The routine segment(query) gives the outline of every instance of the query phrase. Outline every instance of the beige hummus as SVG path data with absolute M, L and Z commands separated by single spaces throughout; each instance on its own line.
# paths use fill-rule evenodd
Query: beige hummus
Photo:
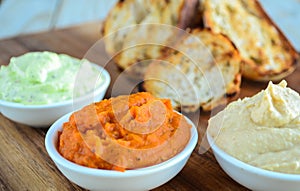
M 208 129 L 209 133 L 215 140 L 216 145 L 223 150 L 234 157 L 249 164 L 265 169 L 273 171 L 296 174 L 300 174 L 300 97 L 298 93 L 291 89 L 286 87 L 287 85 L 286 81 L 282 81 L 279 85 L 274 85 L 271 81 L 266 90 L 263 90 L 251 98 L 245 98 L 229 104 L 225 109 L 209 120 L 209 125 Z

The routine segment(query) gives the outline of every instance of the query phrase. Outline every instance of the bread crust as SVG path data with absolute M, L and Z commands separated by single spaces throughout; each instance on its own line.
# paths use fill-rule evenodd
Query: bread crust
M 118 2 L 109 13 L 104 23 L 102 31 L 105 42 L 106 50 L 113 58 L 118 67 L 124 70 L 133 77 L 139 78 L 143 78 L 144 71 L 148 63 L 143 63 L 144 60 L 155 59 L 163 56 L 167 45 L 177 40 L 175 39 L 171 31 L 164 31 L 163 26 L 161 30 L 156 26 L 143 26 L 150 23 L 154 25 L 161 24 L 169 25 L 183 29 L 197 25 L 201 20 L 198 12 L 199 4 L 199 0 L 149 0 L 145 1 L 141 0 L 124 0 Z M 124 27 L 130 27 L 124 30 Z M 193 18 L 197 15 L 197 19 Z M 130 26 L 135 26 L 131 28 Z
M 258 81 L 280 80 L 294 71 L 299 58 L 299 56 L 295 49 L 279 28 L 266 13 L 263 8 L 257 0 L 243 0 L 229 1 L 225 0 L 221 1 L 217 0 L 203 0 L 201 4 L 203 12 L 203 21 L 205 26 L 216 32 L 227 34 L 240 51 L 243 60 L 242 65 L 242 71 L 243 77 Z M 241 21 L 246 26 L 244 30 L 239 30 L 243 24 L 242 23 L 228 24 L 234 20 L 233 16 L 235 11 L 238 13 L 246 13 Z M 259 31 L 256 33 L 264 33 L 264 38 L 257 40 L 254 39 L 261 34 L 252 34 L 251 23 L 253 27 L 257 27 Z M 217 14 L 219 8 L 223 10 L 228 9 L 229 14 L 224 11 L 219 12 L 220 17 L 223 19 L 223 23 L 217 23 Z M 252 23 L 255 19 L 259 21 L 255 21 L 255 25 Z M 251 52 L 248 55 L 247 51 Z M 257 52 L 253 54 L 254 50 Z M 241 6 L 236 6 L 238 4 Z
M 209 111 L 236 98 L 240 91 L 241 78 L 240 67 L 241 58 L 236 48 L 225 35 L 213 33 L 210 29 L 194 29 L 189 36 L 184 36 L 181 41 L 177 44 L 178 49 L 166 57 L 161 59 L 164 61 L 157 61 L 150 64 L 147 69 L 145 75 L 143 87 L 147 91 L 158 97 L 171 99 L 174 108 L 187 112 L 193 112 L 197 110 L 201 107 L 204 111 Z M 204 46 L 198 44 L 199 39 Z
M 179 21 L 177 26 L 182 29 L 191 28 L 199 28 L 197 27 L 203 26 L 201 13 L 200 12 L 200 4 L 199 0 L 185 0 L 182 8 L 180 12 L 180 14 Z

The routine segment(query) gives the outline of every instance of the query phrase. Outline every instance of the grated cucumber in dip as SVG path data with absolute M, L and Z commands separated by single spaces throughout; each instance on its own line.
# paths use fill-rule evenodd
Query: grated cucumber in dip
M 100 71 L 87 60 L 82 60 L 63 54 L 58 54 L 46 51 L 44 52 L 30 52 L 20 56 L 11 58 L 9 65 L 0 67 L 0 99 L 2 100 L 19 103 L 26 105 L 40 105 L 59 102 L 73 99 L 73 97 L 78 97 L 93 91 L 96 87 L 100 85 L 104 80 L 100 74 Z

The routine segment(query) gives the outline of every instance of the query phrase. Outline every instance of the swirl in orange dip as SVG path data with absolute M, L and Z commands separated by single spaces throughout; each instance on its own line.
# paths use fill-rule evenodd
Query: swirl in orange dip
M 159 99 L 146 92 L 142 92 L 128 96 L 121 96 L 98 102 L 87 106 L 71 115 L 69 121 L 64 123 L 62 131 L 59 136 L 58 149 L 61 155 L 67 159 L 80 165 L 94 168 L 114 170 L 120 170 L 140 168 L 157 164 L 169 159 L 181 151 L 186 145 L 190 138 L 190 126 L 183 116 L 173 111 L 170 100 L 164 99 Z

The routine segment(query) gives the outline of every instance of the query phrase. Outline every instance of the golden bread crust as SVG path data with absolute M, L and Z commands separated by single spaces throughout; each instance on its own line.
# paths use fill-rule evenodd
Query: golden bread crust
M 242 72 L 244 77 L 254 80 L 260 81 L 279 80 L 290 74 L 295 70 L 298 57 L 297 53 L 291 44 L 281 31 L 267 14 L 257 0 L 203 0 L 201 4 L 203 15 L 204 25 L 216 32 L 226 34 L 237 47 L 243 60 L 242 65 Z
M 196 29 L 191 32 L 191 35 L 184 36 L 177 45 L 178 49 L 171 54 L 160 61 L 154 62 L 149 65 L 146 71 L 143 87 L 155 96 L 163 98 L 168 98 L 172 100 L 173 107 L 186 112 L 193 112 L 201 107 L 204 110 L 211 110 L 220 105 L 232 100 L 234 96 L 239 94 L 241 80 L 240 65 L 241 59 L 238 52 L 230 40 L 225 36 L 221 34 L 217 34 L 207 29 L 202 30 Z
M 103 34 L 105 42 L 106 50 L 113 58 L 116 64 L 122 69 L 136 77 L 141 78 L 147 65 L 147 63 L 138 64 L 145 60 L 158 58 L 162 56 L 166 46 L 176 40 L 174 37 L 172 29 L 166 30 L 166 26 L 158 27 L 161 25 L 167 25 L 185 29 L 186 27 L 195 25 L 202 19 L 192 19 L 198 10 L 199 4 L 198 0 L 133 0 L 124 0 L 117 3 L 110 12 L 105 20 L 103 28 Z

